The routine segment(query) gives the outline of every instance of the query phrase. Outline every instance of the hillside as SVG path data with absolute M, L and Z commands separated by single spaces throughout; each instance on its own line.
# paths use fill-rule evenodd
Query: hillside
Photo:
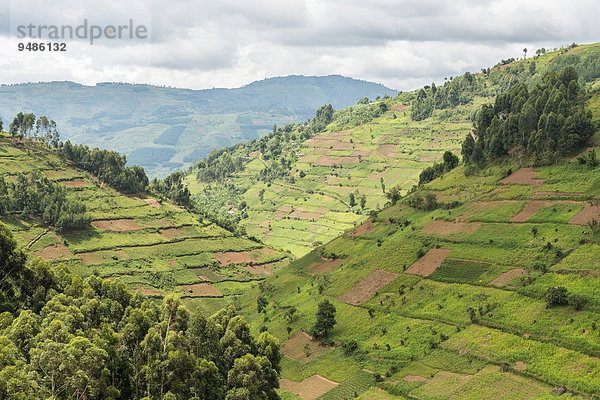
M 92 221 L 82 229 L 61 230 L 37 216 L 24 212 L 4 212 L 5 206 L 0 207 L 1 219 L 13 233 L 18 244 L 33 256 L 39 256 L 55 265 L 65 265 L 69 271 L 83 277 L 94 275 L 104 278 L 118 278 L 132 289 L 157 298 L 174 291 L 195 308 L 199 305 L 210 314 L 229 303 L 230 296 L 243 292 L 253 283 L 261 280 L 288 262 L 284 254 L 242 237 L 236 237 L 229 232 L 167 201 L 160 202 L 148 194 L 123 195 L 72 163 L 59 157 L 57 151 L 35 142 L 0 137 L 0 183 L 19 182 L 32 176 L 38 181 L 45 178 L 49 180 L 47 187 L 57 187 L 66 192 L 66 199 L 75 205 L 83 204 L 86 210 L 84 220 Z M 201 298 L 206 301 L 192 301 Z
M 257 138 L 273 130 L 273 125 L 304 121 L 322 104 L 329 103 L 341 108 L 354 104 L 364 96 L 393 95 L 397 93 L 381 85 L 335 75 L 321 77 L 290 76 L 261 80 L 236 89 L 193 90 L 161 87 L 139 84 L 102 83 L 95 86 L 86 86 L 71 82 L 32 83 L 0 86 L 0 114 L 7 128 L 11 118 L 20 111 L 52 116 L 60 128 L 64 139 L 93 147 L 106 148 L 126 154 L 130 163 L 142 165 L 151 176 L 163 176 L 207 155 L 214 148 L 220 148 Z
M 282 399 L 310 398 L 337 399 L 357 397 L 366 399 L 585 398 L 597 398 L 600 388 L 600 292 L 599 283 L 600 217 L 600 167 L 589 149 L 582 149 L 585 157 L 563 156 L 550 166 L 528 167 L 515 155 L 468 170 L 463 163 L 389 206 L 358 227 L 313 250 L 240 298 L 254 331 L 267 329 L 282 341 Z M 326 299 L 335 307 L 335 324 L 323 345 L 311 338 L 317 307 Z M 596 89 L 585 107 L 592 112 L 597 131 L 587 145 L 595 151 L 600 143 L 600 95 Z M 256 298 L 268 299 L 262 315 L 257 313 Z
M 295 256 L 302 256 L 318 245 L 329 241 L 366 220 L 371 211 L 381 209 L 388 201 L 386 194 L 395 186 L 404 194 L 419 181 L 420 171 L 440 160 L 445 150 L 459 155 L 463 138 L 472 130 L 472 125 L 481 106 L 520 82 L 532 88 L 547 71 L 555 71 L 572 64 L 579 73 L 582 86 L 597 87 L 600 74 L 600 45 L 584 45 L 541 54 L 537 57 L 518 61 L 505 60 L 493 68 L 484 69 L 479 73 L 468 73 L 446 81 L 444 85 L 426 87 L 420 90 L 335 111 L 327 121 L 318 121 L 324 128 L 316 129 L 319 113 L 307 124 L 281 126 L 277 132 L 258 140 L 228 148 L 203 160 L 189 171 L 186 179 L 198 202 L 215 213 L 235 219 L 247 229 L 248 233 L 271 245 L 290 251 Z M 356 204 L 351 205 L 351 194 Z

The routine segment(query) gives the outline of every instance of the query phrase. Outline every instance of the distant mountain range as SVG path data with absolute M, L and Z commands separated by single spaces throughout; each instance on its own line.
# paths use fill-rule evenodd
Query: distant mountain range
M 273 125 L 304 121 L 313 116 L 316 109 L 323 104 L 330 104 L 337 109 L 348 107 L 363 97 L 394 96 L 397 92 L 382 85 L 336 75 L 324 76 L 292 76 L 271 78 L 255 82 L 239 88 L 195 90 L 162 87 L 140 84 L 100 83 L 95 86 L 86 86 L 69 81 L 4 85 L 0 87 L 0 115 L 7 126 L 19 110 L 53 118 L 57 123 L 63 139 L 70 139 L 74 142 L 115 150 L 127 155 L 129 164 L 141 164 L 151 176 L 163 176 L 207 155 L 211 150 L 254 139 L 272 130 Z

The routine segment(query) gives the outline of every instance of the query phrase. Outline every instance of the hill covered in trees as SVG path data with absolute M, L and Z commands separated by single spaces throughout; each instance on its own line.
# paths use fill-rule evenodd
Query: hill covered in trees
M 64 139 L 76 143 L 95 147 L 112 149 L 126 155 L 131 164 L 142 165 L 150 176 L 164 176 L 208 155 L 211 150 L 258 138 L 272 130 L 274 124 L 305 121 L 321 104 L 330 103 L 340 109 L 355 103 L 363 96 L 371 97 L 397 94 L 382 85 L 334 75 L 322 77 L 293 76 L 264 79 L 239 88 L 227 89 L 190 90 L 137 84 L 101 83 L 94 86 L 86 86 L 71 82 L 32 83 L 0 86 L 0 115 L 7 126 L 13 116 L 22 111 L 39 115 L 52 115 L 60 129 Z
M 537 133 L 539 117 L 551 109 L 554 114 L 550 119 L 563 115 L 559 128 L 582 133 L 574 145 L 581 146 L 590 134 L 589 115 L 582 110 L 589 92 L 597 87 L 600 64 L 600 45 L 581 45 L 539 54 L 524 60 L 509 60 L 494 67 L 449 78 L 441 85 L 433 84 L 412 92 L 401 93 L 397 96 L 362 100 L 354 106 L 340 110 L 324 105 L 305 123 L 284 125 L 262 138 L 215 151 L 192 167 L 185 179 L 195 200 L 212 213 L 244 226 L 247 232 L 269 244 L 289 250 L 294 256 L 302 256 L 318 245 L 329 241 L 366 220 L 370 212 L 380 209 L 394 196 L 408 192 L 413 185 L 430 180 L 456 164 L 456 159 L 444 166 L 442 156 L 445 151 L 460 155 L 463 141 L 490 109 L 496 108 L 495 135 L 499 153 L 506 154 L 516 150 L 517 136 L 523 142 L 522 130 L 528 130 L 523 147 L 527 149 L 533 123 Z M 535 120 L 526 128 L 519 112 L 527 101 L 535 110 Z M 570 66 L 571 81 L 561 85 L 557 81 L 565 66 Z M 515 139 L 503 141 L 496 134 L 502 124 Z M 566 100 L 559 112 L 561 98 Z
M 246 323 L 233 308 L 224 309 L 207 319 L 199 310 L 190 312 L 174 294 L 168 295 L 161 301 L 154 301 L 138 293 L 131 294 L 123 283 L 92 276 L 83 279 L 78 275 L 72 275 L 63 267 L 54 267 L 39 259 L 26 261 L 26 254 L 19 249 L 7 228 L 0 222 L 0 344 L 0 399 L 151 399 L 276 399 L 280 356 L 278 340 L 265 331 L 258 337 L 252 336 Z

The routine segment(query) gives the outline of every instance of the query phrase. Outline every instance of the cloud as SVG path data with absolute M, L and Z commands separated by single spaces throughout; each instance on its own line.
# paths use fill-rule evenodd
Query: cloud
M 554 47 L 573 42 L 594 42 L 600 35 L 600 27 L 595 20 L 600 11 L 600 3 L 583 0 L 561 1 L 555 0 L 429 1 L 387 0 L 289 0 L 285 2 L 270 0 L 241 1 L 237 0 L 206 1 L 188 0 L 135 0 L 127 2 L 98 2 L 74 0 L 47 1 L 43 0 L 5 0 L 0 5 L 0 62 L 5 83 L 47 80 L 73 80 L 87 84 L 103 81 L 124 81 L 195 88 L 234 87 L 267 77 L 292 74 L 317 75 L 338 74 L 375 81 L 402 90 L 412 89 L 432 81 L 443 81 L 445 76 L 455 75 L 493 65 L 501 58 L 519 57 L 523 48 Z M 146 40 L 100 40 L 91 47 L 85 40 L 69 42 L 67 53 L 28 54 L 16 51 L 15 25 L 19 23 L 52 24 L 80 24 L 86 17 L 90 23 L 104 26 L 125 23 L 130 19 L 149 27 L 150 37 Z

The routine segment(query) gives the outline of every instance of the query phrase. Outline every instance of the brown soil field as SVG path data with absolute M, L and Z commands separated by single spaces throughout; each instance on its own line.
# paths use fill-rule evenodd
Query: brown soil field
M 317 358 L 330 351 L 333 348 L 326 346 L 321 346 L 319 341 L 313 339 L 307 333 L 300 331 L 295 334 L 283 342 L 281 346 L 281 352 L 288 359 L 303 363 L 307 363 Z M 310 355 L 308 357 L 304 348 L 308 345 Z
M 519 268 L 514 269 L 510 270 L 503 273 L 490 282 L 491 285 L 499 286 L 503 286 L 507 284 L 514 279 L 522 276 L 526 275 L 526 270 Z
M 305 400 L 314 400 L 336 387 L 339 383 L 326 379 L 320 375 L 316 374 L 300 382 L 296 382 L 281 378 L 279 381 L 281 389 L 290 391 L 291 392 Z
M 252 265 L 248 265 L 244 267 L 246 270 L 252 274 L 257 275 L 272 275 L 272 268 L 270 263 L 268 264 Z
M 469 234 L 474 234 L 481 225 L 481 223 L 452 222 L 442 221 L 434 221 L 422 228 L 422 231 L 429 234 L 435 234 L 444 235 L 462 233 Z
M 308 212 L 299 210 L 295 210 L 289 214 L 289 218 L 293 218 L 305 220 L 316 220 L 320 218 L 323 214 L 322 213 L 314 212 Z
M 276 254 L 274 251 L 268 248 L 263 248 L 255 250 L 240 252 L 235 252 L 213 253 L 214 258 L 218 261 L 221 266 L 225 266 L 229 264 L 254 263 L 263 263 L 264 261 L 261 256 L 265 254 L 268 255 L 272 255 Z
M 334 259 L 330 259 L 322 258 L 323 262 L 317 262 L 310 265 L 306 268 L 307 271 L 310 275 L 321 274 L 329 271 L 343 263 L 345 259 L 341 258 Z
M 366 234 L 370 232 L 375 228 L 372 222 L 368 221 L 351 231 L 346 234 L 349 236 L 358 236 Z
M 112 258 L 114 255 L 120 259 L 125 259 L 129 256 L 125 251 L 121 250 L 116 251 L 112 250 L 107 251 L 98 251 L 82 253 L 78 254 L 84 263 L 89 265 L 100 264 L 108 262 L 115 262 Z
M 90 183 L 82 179 L 73 179 L 75 180 L 61 181 L 63 182 L 60 182 L 69 187 L 86 187 L 91 185 Z
M 143 228 L 132 219 L 115 219 L 113 220 L 96 220 L 92 221 L 92 225 L 100 229 L 117 232 L 122 232 L 138 230 Z
M 375 270 L 370 274 L 359 282 L 340 297 L 339 300 L 346 303 L 354 305 L 359 305 L 368 300 L 380 289 L 389 284 L 392 280 L 398 276 L 398 274 L 382 270 Z
M 198 284 L 184 285 L 180 285 L 186 295 L 197 297 L 219 297 L 223 294 L 215 287 L 208 283 L 196 283 Z
M 534 178 L 540 173 L 530 168 L 522 167 L 514 172 L 509 176 L 501 180 L 502 183 L 509 184 L 515 184 L 524 185 L 537 186 L 541 185 L 545 180 L 540 178 Z
M 355 164 L 359 163 L 358 157 L 344 156 L 337 157 L 333 158 L 326 156 L 322 156 L 317 159 L 314 163 L 315 165 L 324 166 L 342 165 Z
M 159 209 L 161 208 L 161 204 L 155 199 L 147 198 L 143 200 L 152 207 Z
M 584 225 L 586 224 L 594 218 L 597 220 L 600 220 L 600 206 L 595 206 L 587 202 L 583 210 L 571 218 L 568 223 L 572 225 Z
M 510 222 L 525 222 L 531 217 L 536 214 L 539 209 L 551 203 L 545 201 L 532 201 L 524 205 L 526 206 L 517 214 L 511 218 Z
M 52 261 L 62 259 L 68 259 L 74 256 L 67 247 L 59 243 L 57 244 L 45 247 L 43 250 L 39 251 L 33 253 L 34 256 L 42 258 L 47 261 Z
M 172 239 L 192 236 L 196 233 L 193 227 L 189 227 L 171 228 L 167 228 L 159 230 L 160 235 L 167 239 Z
M 433 248 L 427 252 L 427 253 L 408 268 L 406 269 L 405 273 L 412 274 L 416 274 L 424 276 L 427 276 L 433 273 L 442 263 L 451 251 L 452 250 Z
M 530 196 L 533 198 L 537 198 L 556 197 L 576 197 L 581 195 L 581 193 L 556 192 L 536 192 Z
M 377 152 L 382 155 L 386 157 L 394 157 L 398 154 L 397 152 L 398 148 L 396 145 L 390 144 L 383 144 L 378 147 Z

